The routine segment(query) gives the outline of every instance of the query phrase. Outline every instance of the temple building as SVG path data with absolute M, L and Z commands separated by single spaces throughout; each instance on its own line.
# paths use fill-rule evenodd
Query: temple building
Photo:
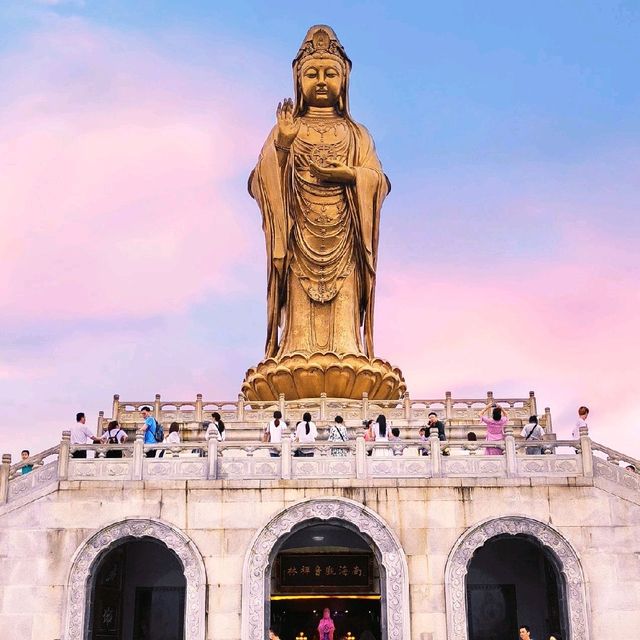
M 199 396 L 192 402 L 114 400 L 111 417 L 99 416 L 97 429 L 100 434 L 112 417 L 130 434 L 128 443 L 71 445 L 67 430 L 58 445 L 30 459 L 30 472 L 4 455 L 0 475 L 0 624 L 2 640 L 265 640 L 272 628 L 282 640 L 312 640 L 326 607 L 335 627 L 334 640 L 481 640 L 517 638 L 519 625 L 529 625 L 535 639 L 602 640 L 633 638 L 640 625 L 640 479 L 638 461 L 593 442 L 584 427 L 576 440 L 559 440 L 554 433 L 549 410 L 538 412 L 534 393 L 522 398 L 453 399 L 416 400 L 406 394 L 402 400 L 336 399 L 257 401 L 210 402 Z M 509 409 L 510 420 L 503 440 L 490 442 L 502 455 L 488 455 L 478 412 L 488 401 Z M 140 409 L 147 403 L 164 428 L 177 421 L 182 436 L 180 444 L 144 444 Z M 385 444 L 365 440 L 362 422 L 381 414 L 401 437 Z M 545 433 L 541 453 L 530 454 L 520 431 L 529 416 L 539 414 Z M 303 447 L 291 440 L 291 430 L 307 410 L 320 431 L 317 443 Z M 281 442 L 262 442 L 261 434 L 276 410 L 290 425 Z M 446 426 L 446 440 L 417 436 L 433 410 Z M 225 422 L 225 440 L 205 439 L 205 428 L 215 410 Z M 343 442 L 326 441 L 327 430 L 337 414 L 343 416 L 349 437 Z M 299 447 L 315 455 L 301 456 Z

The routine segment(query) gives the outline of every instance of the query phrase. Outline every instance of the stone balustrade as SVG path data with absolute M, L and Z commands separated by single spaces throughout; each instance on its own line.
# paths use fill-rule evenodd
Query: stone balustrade
M 479 437 L 484 436 L 485 428 L 478 418 L 478 413 L 488 403 L 495 403 L 509 410 L 512 425 L 518 426 L 526 423 L 530 415 L 538 415 L 537 404 L 534 392 L 523 398 L 498 398 L 490 390 L 484 398 L 453 398 L 451 392 L 446 392 L 445 397 L 437 399 L 412 399 L 407 392 L 402 399 L 387 401 L 369 400 L 366 393 L 359 399 L 328 398 L 323 394 L 320 398 L 288 401 L 282 396 L 276 401 L 248 402 L 241 393 L 235 401 L 208 401 L 199 393 L 193 401 L 163 400 L 158 393 L 153 401 L 126 401 L 115 395 L 110 419 L 101 411 L 98 420 L 98 433 L 102 433 L 110 420 L 114 419 L 132 436 L 144 421 L 139 409 L 149 405 L 156 420 L 165 425 L 175 421 L 179 423 L 183 440 L 198 440 L 202 438 L 202 423 L 211 420 L 211 412 L 218 411 L 228 429 L 227 439 L 242 441 L 257 438 L 262 427 L 272 419 L 274 410 L 280 410 L 285 420 L 295 424 L 307 410 L 319 428 L 327 427 L 338 414 L 342 416 L 347 427 L 352 431 L 361 425 L 364 420 L 373 419 L 382 413 L 392 425 L 405 429 L 417 429 L 427 423 L 428 413 L 434 411 L 445 424 L 449 438 L 466 437 L 466 430 L 473 429 Z M 539 422 L 549 436 L 553 433 L 550 409 L 539 415 Z
M 384 479 L 416 478 L 519 479 L 526 482 L 531 478 L 593 478 L 594 470 L 607 479 L 640 491 L 640 461 L 591 441 L 587 429 L 582 429 L 579 440 L 546 440 L 541 443 L 542 453 L 533 455 L 526 454 L 524 450 L 532 444 L 515 437 L 512 428 L 506 426 L 504 441 L 472 441 L 457 439 L 442 441 L 434 434 L 427 440 L 410 439 L 384 443 L 366 442 L 362 434 L 346 442 L 319 441 L 313 444 L 300 444 L 285 436 L 282 443 L 201 441 L 176 444 L 144 444 L 142 431 L 137 434 L 133 443 L 121 445 L 98 444 L 70 445 L 70 432 L 64 431 L 61 444 L 32 457 L 29 461 L 11 466 L 11 456 L 4 454 L 0 470 L 0 504 L 11 502 L 46 488 L 57 481 L 116 480 L 265 480 L 280 481 L 355 479 L 366 481 Z M 485 446 L 501 450 L 503 455 L 486 455 Z M 21 469 L 26 464 L 34 465 L 32 471 L 22 474 Z M 75 452 L 85 452 L 86 457 L 74 457 Z M 121 457 L 112 457 L 111 451 L 121 452 Z

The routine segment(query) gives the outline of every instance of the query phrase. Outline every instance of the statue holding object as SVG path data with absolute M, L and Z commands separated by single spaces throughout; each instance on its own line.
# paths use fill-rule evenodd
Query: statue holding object
M 360 398 L 365 391 L 374 399 L 398 399 L 406 389 L 401 371 L 373 354 L 373 320 L 380 209 L 391 187 L 376 154 L 374 143 L 367 130 L 350 117 L 348 92 L 351 63 L 331 27 L 320 25 L 310 29 L 293 63 L 295 101 L 287 98 L 277 106 L 276 124 L 264 144 L 257 165 L 249 178 L 249 191 L 261 209 L 267 254 L 267 336 L 264 360 L 247 372 L 242 390 L 248 400 L 272 400 L 284 392 L 286 399 L 326 396 Z

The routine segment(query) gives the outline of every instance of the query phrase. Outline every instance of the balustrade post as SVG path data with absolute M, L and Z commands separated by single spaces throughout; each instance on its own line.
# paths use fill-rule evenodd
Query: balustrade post
M 363 434 L 356 435 L 356 447 L 355 451 L 356 459 L 356 478 L 361 479 L 367 477 L 366 458 L 367 458 L 366 451 L 366 442 Z
M 283 437 L 281 443 L 281 473 L 282 479 L 291 479 L 292 475 L 292 444 L 291 437 Z
M 508 425 L 504 427 L 505 458 L 506 456 L 506 471 L 507 477 L 517 477 L 517 466 L 515 438 L 513 434 L 513 427 Z
M 154 407 L 154 416 L 153 416 L 156 421 L 160 421 L 161 403 L 161 395 L 159 394 L 155 394 Z
M 196 397 L 195 410 L 195 421 L 202 424 L 203 418 L 203 395 L 199 393 Z
M 363 392 L 362 397 L 362 419 L 363 421 L 368 419 L 369 415 L 369 407 L 368 392 Z
M 439 438 L 437 433 L 431 432 L 429 437 L 430 453 L 432 472 L 432 477 L 439 477 L 443 474 L 442 465 L 442 457 Z
M 143 476 L 144 441 L 144 430 L 140 429 L 136 433 L 133 449 L 133 480 L 141 480 Z
M 104 430 L 103 431 L 104 417 L 104 411 L 99 411 L 97 423 L 96 434 L 99 437 L 103 434 Z
M 237 419 L 240 423 L 244 421 L 245 413 L 245 398 L 243 394 L 239 392 L 237 400 Z
M 404 418 L 410 421 L 412 412 L 411 407 L 411 403 L 409 391 L 405 391 L 403 399 L 404 409 Z
M 68 480 L 68 473 L 70 453 L 70 442 L 71 432 L 67 430 L 62 432 L 62 440 L 61 440 L 58 458 L 58 480 Z
M 9 478 L 11 463 L 11 454 L 2 454 L 2 463 L 0 467 L 0 504 L 6 504 L 8 500 L 9 486 Z
M 529 394 L 529 407 L 530 415 L 537 415 L 537 404 L 534 391 L 530 391 Z
M 446 391 L 445 396 L 445 420 L 450 421 L 453 416 L 453 411 L 452 392 L 450 391 Z M 448 422 L 446 426 L 450 426 L 450 422 Z
M 208 479 L 217 479 L 217 469 L 218 447 L 218 443 L 217 438 L 211 437 L 207 442 L 208 470 Z
M 582 463 L 583 475 L 586 477 L 593 477 L 593 456 L 591 442 L 588 431 L 588 427 L 579 427 L 580 439 L 580 444 Z
M 279 397 L 279 409 L 283 417 L 285 419 L 286 409 L 285 394 L 280 392 Z
M 113 398 L 112 413 L 112 420 L 116 420 L 119 421 L 120 403 L 120 398 L 119 394 L 114 394 Z
M 492 404 L 495 402 L 494 399 L 494 395 L 493 391 L 487 391 L 487 404 Z
M 546 427 L 545 429 L 545 433 L 549 434 L 553 432 L 551 414 L 550 408 L 549 407 L 545 407 L 545 423 Z
M 322 421 L 326 420 L 326 402 L 327 396 L 326 392 L 321 392 L 320 397 L 320 420 Z

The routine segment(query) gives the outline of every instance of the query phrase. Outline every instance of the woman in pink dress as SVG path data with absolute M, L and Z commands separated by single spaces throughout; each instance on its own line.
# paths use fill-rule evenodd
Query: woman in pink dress
M 479 414 L 480 419 L 486 426 L 486 435 L 485 439 L 488 441 L 496 441 L 504 439 L 504 427 L 508 420 L 508 415 L 505 409 L 495 404 L 489 403 Z M 497 447 L 485 447 L 485 455 L 502 455 L 502 450 Z M 491 417 L 484 415 L 492 408 L 492 413 Z
M 320 640 L 334 640 L 335 625 L 330 615 L 330 609 L 326 607 L 323 611 L 323 616 L 320 621 L 318 627 L 319 636 Z

